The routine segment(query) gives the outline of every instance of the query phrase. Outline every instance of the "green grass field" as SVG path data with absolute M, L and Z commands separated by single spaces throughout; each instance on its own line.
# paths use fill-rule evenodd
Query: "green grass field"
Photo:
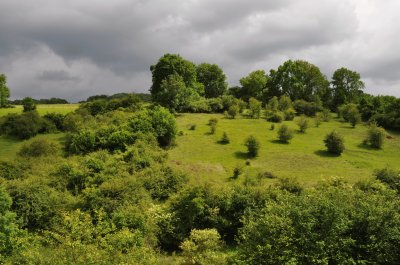
M 234 167 L 238 165 L 245 165 L 247 158 L 247 150 L 243 143 L 249 135 L 253 135 L 262 143 L 258 157 L 250 160 L 250 166 L 245 166 L 241 179 L 258 175 L 258 173 L 268 171 L 280 178 L 289 177 L 294 177 L 306 185 L 311 185 L 321 180 L 333 177 L 342 177 L 350 183 L 369 178 L 375 169 L 389 166 L 400 170 L 400 133 L 390 133 L 391 139 L 386 139 L 382 150 L 374 150 L 361 144 L 367 133 L 367 126 L 359 125 L 355 128 L 336 119 L 321 124 L 318 129 L 310 118 L 310 126 L 305 134 L 297 132 L 298 127 L 296 123 L 297 117 L 294 121 L 283 122 L 296 131 L 293 140 L 288 144 L 283 144 L 277 141 L 277 131 L 280 125 L 275 123 L 275 130 L 270 130 L 271 124 L 263 119 L 253 119 L 241 118 L 232 120 L 226 119 L 222 115 L 212 114 L 183 114 L 177 118 L 179 129 L 184 134 L 177 137 L 177 146 L 169 151 L 170 164 L 187 172 L 194 183 L 228 181 L 232 174 Z M 335 129 L 344 136 L 346 150 L 340 157 L 332 156 L 327 153 L 323 141 L 325 135 Z M 209 119 L 214 117 L 219 118 L 216 135 L 209 134 L 210 128 L 207 124 Z M 225 145 L 218 143 L 224 131 L 229 135 L 230 143 Z M 188 130 L 191 124 L 197 124 L 196 130 Z
M 78 108 L 79 104 L 39 104 L 41 105 L 37 105 L 37 109 L 40 115 L 45 115 L 43 114 L 54 112 L 64 114 L 66 114 L 73 111 Z M 5 114 L 12 113 L 21 113 L 23 109 L 21 105 L 18 105 L 13 108 L 0 108 L 0 116 L 7 115 Z
M 12 160 L 16 155 L 19 150 L 24 143 L 25 142 L 20 140 L 9 138 L 4 136 L 0 136 L 0 161 L 5 160 Z M 78 108 L 79 104 L 50 104 L 46 105 L 38 105 L 37 109 L 40 115 L 44 115 L 47 113 L 55 112 L 57 113 L 66 114 L 73 111 Z M 11 113 L 22 113 L 22 106 L 17 106 L 14 108 L 8 108 L 4 109 L 0 108 L 0 116 L 8 115 L 6 114 Z M 32 139 L 39 138 L 44 138 L 52 140 L 59 141 L 64 135 L 62 132 L 57 134 L 51 134 L 39 135 Z

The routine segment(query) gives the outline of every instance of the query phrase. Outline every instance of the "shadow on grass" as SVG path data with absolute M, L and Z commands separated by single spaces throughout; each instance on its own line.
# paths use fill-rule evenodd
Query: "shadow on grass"
M 340 128 L 347 129 L 353 129 L 357 128 L 352 126 L 352 125 L 344 125 L 340 126 Z
M 222 145 L 226 145 L 230 143 L 222 140 L 220 140 L 215 143 Z
M 234 155 L 236 158 L 245 160 L 251 158 L 249 157 L 247 152 L 237 151 L 234 153 Z
M 380 150 L 379 148 L 375 148 L 367 144 L 361 143 L 356 146 L 362 149 L 374 151 L 376 151 Z
M 284 142 L 280 140 L 276 139 L 274 140 L 270 140 L 271 143 L 280 144 L 284 145 L 288 145 L 290 143 L 288 142 Z
M 313 152 L 317 155 L 321 157 L 340 157 L 340 155 L 334 154 L 331 153 L 325 150 L 316 150 L 318 151 Z

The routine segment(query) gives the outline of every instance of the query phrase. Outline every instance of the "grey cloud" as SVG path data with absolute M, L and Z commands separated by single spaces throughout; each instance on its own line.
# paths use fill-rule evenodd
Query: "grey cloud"
M 79 81 L 80 79 L 79 77 L 73 76 L 71 75 L 67 72 L 63 70 L 47 70 L 49 71 L 44 71 L 38 75 L 38 79 L 42 81 L 60 82 L 65 81 Z
M 197 63 L 204 62 L 218 63 L 225 70 L 231 84 L 236 84 L 240 78 L 255 69 L 269 70 L 276 67 L 287 59 L 305 59 L 320 66 L 329 78 L 335 68 L 345 66 L 361 72 L 371 85 L 387 87 L 386 91 L 400 96 L 397 74 L 400 70 L 400 59 L 396 52 L 400 39 L 397 35 L 400 23 L 396 13 L 399 6 L 396 1 L 318 0 L 285 0 L 281 1 L 263 0 L 192 0 L 188 1 L 138 0 L 126 0 L 104 1 L 97 0 L 79 1 L 44 0 L 30 1 L 2 0 L 0 4 L 0 71 L 7 75 L 14 97 L 25 95 L 47 97 L 56 96 L 79 100 L 92 94 L 113 93 L 124 91 L 147 91 L 151 81 L 149 66 L 165 53 L 177 53 Z

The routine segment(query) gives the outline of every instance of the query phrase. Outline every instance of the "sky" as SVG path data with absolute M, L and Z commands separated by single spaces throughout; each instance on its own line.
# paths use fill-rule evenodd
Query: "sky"
M 317 65 L 329 80 L 336 69 L 343 67 L 359 72 L 366 85 L 365 92 L 377 94 L 400 96 L 400 5 L 399 0 L 241 0 L 112 0 L 0 0 L 0 72 L 5 74 L 13 99 L 29 96 L 36 98 L 62 97 L 72 102 L 83 100 L 92 95 L 125 92 L 148 92 L 151 85 L 151 73 L 149 69 L 164 53 L 176 53 L 197 64 L 204 62 L 218 64 L 226 74 L 230 86 L 237 85 L 240 78 L 255 70 L 264 69 L 267 73 L 289 59 L 301 59 Z

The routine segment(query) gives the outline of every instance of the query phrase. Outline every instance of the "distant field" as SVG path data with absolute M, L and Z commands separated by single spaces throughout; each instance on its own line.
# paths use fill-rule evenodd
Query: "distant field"
M 275 130 L 270 130 L 271 124 L 263 119 L 258 120 L 241 118 L 233 120 L 225 119 L 222 115 L 212 114 L 184 114 L 178 117 L 179 130 L 183 132 L 183 136 L 177 136 L 177 146 L 169 151 L 170 164 L 189 173 L 193 182 L 201 183 L 205 181 L 226 182 L 232 174 L 233 168 L 237 165 L 244 165 L 247 158 L 246 148 L 243 144 L 246 137 L 252 134 L 261 142 L 261 149 L 258 157 L 250 161 L 251 166 L 245 166 L 244 173 L 239 179 L 244 180 L 248 176 L 254 179 L 258 173 L 268 171 L 279 177 L 295 177 L 301 182 L 308 184 L 313 184 L 325 178 L 340 176 L 351 182 L 369 178 L 375 169 L 387 166 L 400 169 L 400 133 L 391 133 L 392 139 L 386 140 L 383 150 L 376 150 L 365 147 L 361 143 L 366 134 L 367 126 L 359 125 L 355 128 L 335 119 L 327 123 L 322 123 L 318 129 L 310 118 L 310 127 L 305 134 L 296 132 L 290 144 L 284 144 L 277 142 L 277 130 L 281 124 L 275 124 Z M 334 129 L 344 135 L 346 151 L 339 157 L 335 157 L 326 153 L 323 141 L 325 135 Z M 213 117 L 219 118 L 216 135 L 209 135 L 208 120 Z M 218 143 L 225 130 L 231 140 L 230 144 L 224 145 Z M 293 129 L 297 130 L 296 121 L 285 122 Z M 189 130 L 190 124 L 197 124 L 196 130 Z
M 66 114 L 73 111 L 78 108 L 79 104 L 40 104 L 42 105 L 37 105 L 37 109 L 40 115 L 43 115 L 47 113 L 54 112 L 64 114 Z M 18 105 L 13 108 L 8 108 L 4 109 L 0 108 L 0 116 L 7 115 L 5 114 L 12 113 L 21 113 L 23 109 L 21 105 Z

